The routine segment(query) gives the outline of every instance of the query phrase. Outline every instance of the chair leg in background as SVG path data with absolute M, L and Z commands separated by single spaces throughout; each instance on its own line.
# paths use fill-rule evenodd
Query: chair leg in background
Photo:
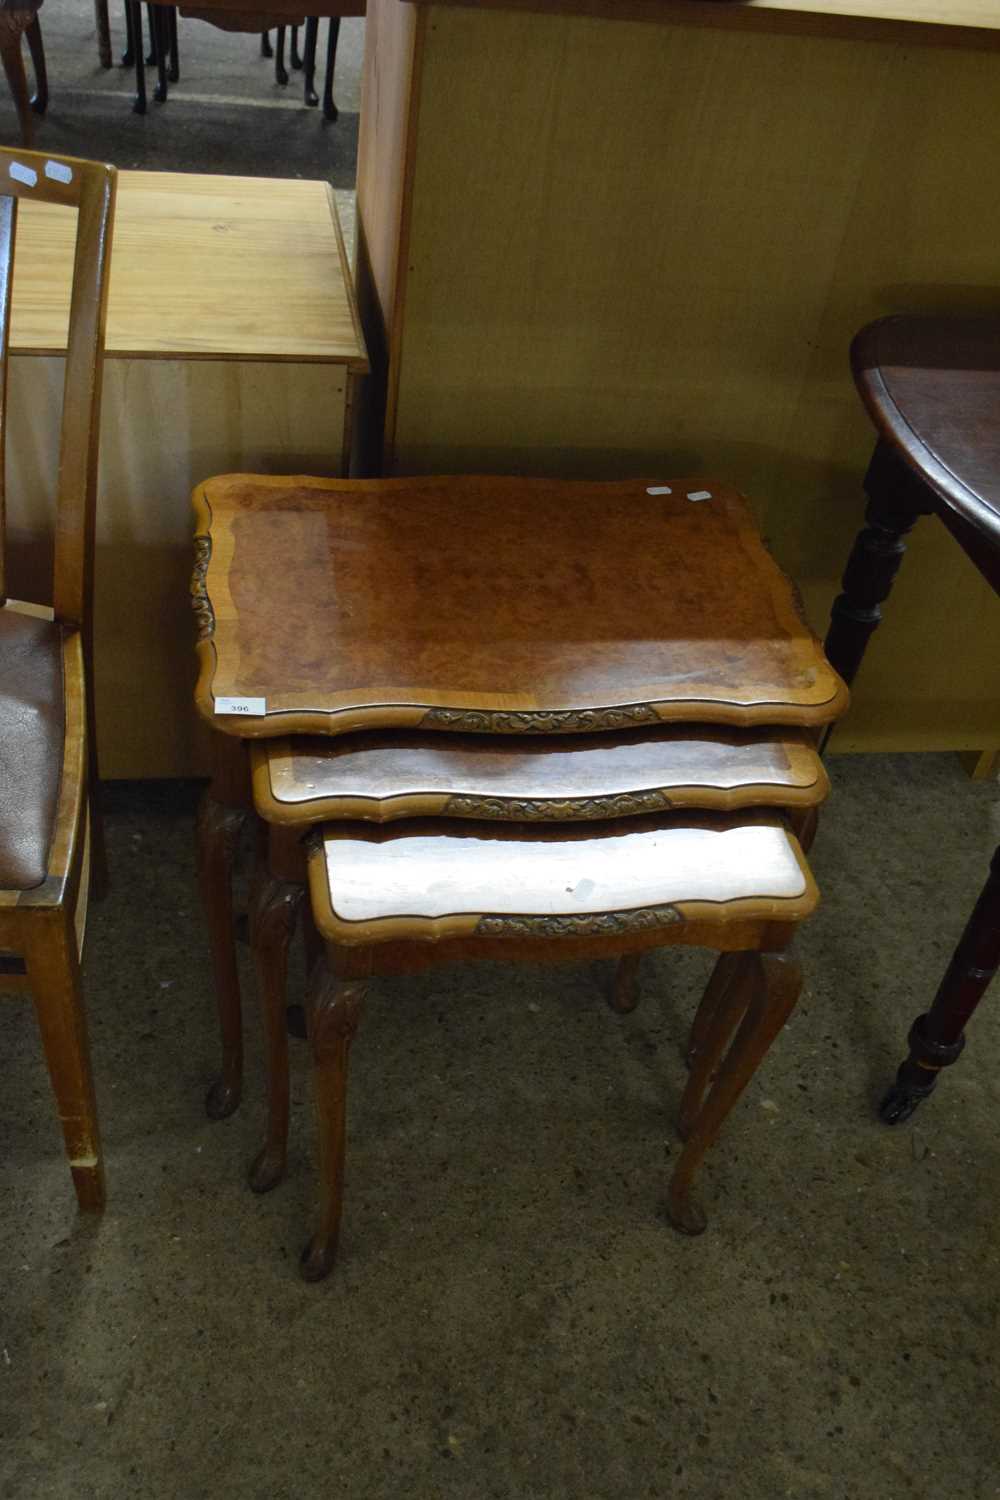
M 694 1177 L 705 1155 L 718 1136 L 721 1126 L 748 1084 L 797 1003 L 803 981 L 799 963 L 783 954 L 745 954 L 739 975 L 739 984 L 728 988 L 713 1021 L 713 1032 L 717 1037 L 739 1006 L 734 997 L 746 982 L 748 1004 L 736 1037 L 725 1057 L 705 1101 L 691 1123 L 690 1133 L 675 1169 L 668 1193 L 668 1217 L 676 1229 L 693 1236 L 704 1231 L 707 1221 L 702 1207 L 690 1197 Z M 692 1089 L 695 1076 L 694 1069 L 687 1088 Z M 707 1061 L 701 1065 L 708 1072 Z
M 304 92 L 304 101 L 307 106 L 315 107 L 320 101 L 315 89 L 315 73 L 319 20 L 315 16 L 306 19 L 303 66 L 304 76 L 303 82 Z
M 133 106 L 133 112 L 143 115 L 147 112 L 147 102 L 143 40 L 142 11 L 140 0 L 126 0 L 126 14 L 129 19 L 128 29 L 129 45 L 126 52 L 131 51 L 131 60 L 134 64 L 136 79 L 136 90 Z
M 288 951 L 295 927 L 297 914 L 305 892 L 304 886 L 274 879 L 261 861 L 256 872 L 250 907 L 250 935 L 258 988 L 263 1008 L 267 1043 L 267 1089 L 268 1111 L 265 1145 L 252 1164 L 249 1173 L 249 1183 L 254 1192 L 263 1193 L 276 1186 L 283 1176 L 286 1167 L 289 1111 L 289 1072 L 286 1016 Z
M 177 83 L 180 78 L 178 31 L 176 6 L 170 6 L 166 13 L 166 26 L 168 45 L 168 75 L 170 83 Z
M 318 1145 L 321 1197 L 319 1225 L 302 1254 L 300 1272 L 307 1281 L 319 1281 L 329 1273 L 335 1260 L 342 1214 L 346 1136 L 346 1108 L 349 1050 L 358 1026 L 366 986 L 363 980 L 337 980 L 324 960 L 316 967 L 311 984 L 309 1024 L 319 1136 Z
M 289 61 L 291 68 L 297 71 L 301 71 L 303 67 L 303 56 L 299 53 L 298 42 L 299 27 L 294 24 L 291 28 L 289 56 Z
M 282 86 L 286 86 L 289 81 L 289 75 L 284 63 L 286 27 L 282 25 L 277 28 L 275 52 L 275 81 Z
M 102 68 L 109 70 L 112 66 L 112 56 L 108 0 L 94 0 L 95 27 L 97 36 L 99 61 Z
M 105 1205 L 104 1171 L 74 925 L 67 910 L 62 908 L 40 914 L 25 957 L 27 973 L 80 1211 L 99 1212 Z
M 270 36 L 268 31 L 261 32 L 261 39 L 260 52 L 262 57 L 269 59 L 273 56 L 273 51 L 270 40 Z
M 152 60 L 157 70 L 157 81 L 153 95 L 155 103 L 164 103 L 168 101 L 169 92 L 168 67 L 169 40 L 166 11 L 161 5 L 148 5 L 149 20 L 152 43 Z
M 338 112 L 333 95 L 333 88 L 336 58 L 340 27 L 340 17 L 330 17 L 325 70 L 323 100 L 323 114 L 328 121 L 335 121 L 338 117 Z
M 898 1070 L 897 1078 L 881 1103 L 879 1114 L 884 1124 L 902 1124 L 935 1089 L 941 1069 L 956 1063 L 965 1045 L 964 1028 L 976 1010 L 1000 964 L 1000 846 L 993 855 L 989 876 L 928 1012 L 915 1020 L 908 1038 L 909 1054 Z
M 125 0 L 123 5 L 126 34 L 126 44 L 120 60 L 122 67 L 130 67 L 134 60 L 134 36 L 131 0 Z
M 49 101 L 49 94 L 44 44 L 39 20 L 37 15 L 26 30 L 25 34 L 34 71 L 36 84 L 35 91 L 30 100 L 31 107 L 37 114 L 44 115 Z
M 29 99 L 27 81 L 22 52 L 22 34 L 19 30 L 14 36 L 4 36 L 0 42 L 0 59 L 16 108 L 21 129 L 22 144 L 28 148 L 33 141 L 34 121 Z

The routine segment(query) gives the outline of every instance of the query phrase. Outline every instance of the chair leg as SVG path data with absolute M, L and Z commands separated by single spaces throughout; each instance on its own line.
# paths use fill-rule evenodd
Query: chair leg
M 323 98 L 323 116 L 329 121 L 335 121 L 339 114 L 333 96 L 333 88 L 335 67 L 340 27 L 340 17 L 330 17 L 326 59 Z
M 178 31 L 177 16 L 177 6 L 170 6 L 167 11 L 167 19 L 166 24 L 169 55 L 169 66 L 168 75 L 171 83 L 177 83 L 180 78 Z
M 319 1281 L 329 1274 L 336 1255 L 342 1211 L 346 1133 L 347 1076 L 350 1045 L 357 1030 L 366 986 L 363 980 L 337 980 L 324 960 L 316 967 L 311 984 L 309 1026 L 319 1133 L 318 1150 L 321 1190 L 319 1225 L 303 1252 L 300 1269 L 305 1281 Z
M 269 32 L 265 30 L 261 34 L 260 54 L 264 58 L 270 59 L 273 55 L 273 51 L 270 40 Z
M 740 967 L 743 957 L 741 953 L 724 953 L 719 956 L 697 1010 L 689 1037 L 685 1056 L 688 1069 L 692 1068 L 699 1057 L 705 1053 L 716 1013 Z M 719 1053 L 713 1058 L 710 1067 L 717 1065 Z M 700 1105 L 700 1093 L 697 1099 Z M 709 1074 L 705 1078 L 706 1085 Z
M 293 70 L 301 71 L 303 67 L 303 58 L 299 52 L 298 41 L 299 25 L 292 25 L 291 30 L 289 56 L 290 65 Z
M 151 4 L 147 8 L 152 42 L 151 59 L 157 70 L 157 80 L 153 96 L 156 103 L 164 103 L 168 101 L 169 92 L 168 81 L 168 45 L 166 16 L 163 6 Z
M 668 1193 L 668 1217 L 676 1229 L 692 1236 L 703 1232 L 707 1223 L 705 1212 L 690 1196 L 693 1179 L 708 1149 L 714 1143 L 724 1122 L 796 1005 L 803 984 L 799 963 L 783 954 L 746 954 L 745 974 L 749 985 L 749 1003 L 735 1039 L 720 1068 L 706 1100 L 694 1120 L 689 1137 L 677 1163 Z M 717 1012 L 716 1023 L 721 1031 L 722 1021 Z M 729 990 L 724 1004 L 729 1005 Z
M 900 1124 L 911 1116 L 919 1104 L 933 1092 L 941 1070 L 957 1061 L 965 1045 L 964 1028 L 976 1010 L 1000 964 L 1000 846 L 994 853 L 987 881 L 957 947 L 929 1011 L 914 1022 L 909 1035 L 909 1054 L 898 1070 L 896 1081 L 883 1099 L 879 1113 L 884 1124 Z
M 289 81 L 289 75 L 284 63 L 286 26 L 282 25 L 277 28 L 275 54 L 275 81 L 282 86 L 286 86 Z
M 59 908 L 50 913 L 38 914 L 37 925 L 27 945 L 26 966 L 53 1091 L 56 1100 L 79 1207 L 84 1212 L 101 1212 L 105 1203 L 104 1171 L 74 925 L 67 910 Z
M 248 814 L 244 808 L 231 806 L 218 801 L 209 787 L 200 804 L 197 823 L 197 847 L 200 890 L 208 926 L 222 1049 L 222 1071 L 207 1093 L 205 1107 L 210 1118 L 221 1119 L 233 1113 L 241 1098 L 243 1055 L 241 1004 L 235 944 L 232 889 L 233 866 L 241 832 Z
M 126 35 L 126 44 L 120 60 L 122 67 L 130 67 L 134 60 L 134 36 L 131 0 L 125 0 L 123 5 Z
M 48 80 L 43 38 L 37 14 L 25 33 L 35 76 L 36 87 L 29 104 L 36 114 L 45 115 L 49 100 Z
M 0 48 L 0 60 L 15 103 L 21 130 L 22 144 L 29 148 L 33 141 L 34 123 L 28 93 L 28 89 L 21 44 L 21 34 L 17 33 L 16 37 L 4 41 Z
M 250 935 L 258 987 L 263 1007 L 267 1042 L 267 1088 L 268 1112 L 265 1144 L 249 1169 L 249 1183 L 254 1192 L 262 1193 L 274 1188 L 284 1175 L 286 1165 L 289 1110 L 289 1076 L 286 1014 L 288 953 L 305 887 L 272 878 L 262 860 L 256 873 L 250 908 Z
M 147 101 L 143 41 L 142 8 L 139 0 L 126 0 L 126 12 L 129 43 L 126 50 L 126 55 L 130 54 L 130 61 L 134 63 L 136 79 L 136 91 L 133 104 L 133 111 L 143 116 L 147 110 Z
M 108 7 L 108 0 L 94 0 L 95 25 L 97 37 L 99 61 L 102 68 L 109 70 L 112 66 L 110 25 Z
M 636 1009 L 639 997 L 638 982 L 641 954 L 624 954 L 619 960 L 615 970 L 609 1002 L 612 1009 L 619 1014 L 628 1014 Z
M 312 107 L 318 105 L 319 97 L 315 89 L 315 68 L 319 21 L 317 17 L 306 18 L 303 69 L 304 75 L 303 84 L 305 105 Z

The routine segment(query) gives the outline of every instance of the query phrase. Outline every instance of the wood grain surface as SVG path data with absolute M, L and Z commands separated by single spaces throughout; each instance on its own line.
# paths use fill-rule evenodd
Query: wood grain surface
M 1000 14 L 994 0 L 868 0 L 414 0 L 420 6 L 518 10 L 587 16 L 599 18 L 734 28 L 777 28 L 814 34 L 851 35 L 871 39 L 925 40 L 968 45 L 991 45 L 990 36 L 1000 30 Z
M 106 345 L 107 357 L 272 359 L 341 363 L 363 372 L 367 361 L 331 188 L 324 182 L 127 171 L 120 173 Z M 65 348 L 75 217 L 54 205 L 25 202 L 16 255 L 12 352 L 57 353 Z
M 209 540 L 210 556 L 193 585 L 201 624 L 198 706 L 215 727 L 246 737 L 398 727 L 505 734 L 588 732 L 649 726 L 662 720 L 815 725 L 837 718 L 848 696 L 801 616 L 793 588 L 761 544 L 742 496 L 710 480 L 691 476 L 651 487 L 640 480 L 608 485 L 491 477 L 353 481 L 235 475 L 215 478 L 194 491 L 198 531 Z M 216 713 L 217 698 L 263 698 L 265 713 Z
M 728 24 L 729 4 L 689 4 L 664 26 L 446 5 L 417 8 L 427 23 L 410 90 L 419 105 L 393 299 L 383 310 L 391 328 L 384 472 L 517 472 L 595 478 L 701 470 L 721 475 L 748 494 L 775 555 L 799 583 L 813 624 L 825 623 L 864 507 L 862 480 L 871 452 L 871 429 L 850 378 L 848 351 L 857 329 L 886 313 L 993 314 L 1000 312 L 995 246 L 1000 238 L 1000 197 L 992 186 L 1000 145 L 1000 54 L 985 48 L 928 46 Z M 949 535 L 919 530 L 893 600 L 893 630 L 875 645 L 835 745 L 844 749 L 981 749 L 997 743 L 1000 605 Z M 382 35 L 399 15 L 399 45 L 413 8 L 393 0 L 373 0 Z M 534 120 L 532 132 L 510 132 L 510 114 Z M 723 24 L 697 25 L 695 15 L 710 10 Z M 372 175 L 395 169 L 391 154 Z

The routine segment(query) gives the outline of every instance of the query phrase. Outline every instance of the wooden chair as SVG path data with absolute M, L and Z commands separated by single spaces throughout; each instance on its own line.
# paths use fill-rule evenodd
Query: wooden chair
M 87 788 L 96 784 L 90 662 L 95 510 L 103 348 L 116 180 L 114 168 L 68 158 L 0 149 L 0 439 L 5 429 L 13 261 L 18 199 L 35 198 L 79 211 L 66 362 L 57 492 L 52 615 L 8 598 L 6 579 L 0 576 L 0 754 L 4 775 L 4 796 L 0 810 L 0 934 L 5 988 L 28 988 L 32 993 L 80 1209 L 100 1210 L 104 1202 L 104 1177 L 80 976 L 80 953 L 85 925 L 95 824 Z
M 857 387 L 879 436 L 865 480 L 867 496 L 866 525 L 858 535 L 834 606 L 825 648 L 830 659 L 848 683 L 856 676 L 905 553 L 905 538 L 921 516 L 936 514 L 992 588 L 1000 594 L 1000 317 L 897 316 L 881 320 L 860 331 L 852 347 L 852 367 Z M 941 1070 L 957 1061 L 964 1046 L 964 1031 L 1000 965 L 1000 850 L 998 846 L 984 888 L 929 1009 L 915 1019 L 908 1038 L 909 1052 L 880 1107 L 881 1120 L 890 1125 L 906 1120 L 935 1087 Z
M 21 128 L 22 141 L 27 146 L 31 144 L 34 132 L 34 114 L 45 114 L 48 102 L 48 84 L 44 46 L 38 15 L 42 0 L 20 0 L 14 5 L 0 5 L 0 59 L 15 102 Z M 22 37 L 26 38 L 34 69 L 36 85 L 35 93 L 29 97 L 22 52 Z

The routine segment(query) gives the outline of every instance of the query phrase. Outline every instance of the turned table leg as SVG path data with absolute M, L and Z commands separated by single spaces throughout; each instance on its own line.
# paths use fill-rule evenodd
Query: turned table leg
M 906 550 L 904 539 L 921 515 L 929 512 L 929 504 L 916 490 L 902 463 L 880 445 L 875 452 L 864 483 L 869 499 L 865 514 L 866 524 L 856 539 L 842 579 L 842 591 L 832 606 L 831 621 L 824 648 L 830 662 L 848 684 L 854 680 L 869 641 L 882 619 L 881 606 L 888 598 Z
M 908 1038 L 909 1054 L 898 1070 L 897 1078 L 880 1105 L 880 1116 L 884 1123 L 892 1125 L 904 1122 L 934 1090 L 941 1070 L 957 1061 L 965 1045 L 964 1028 L 976 1010 L 1000 964 L 1000 846 L 993 855 L 988 878 L 928 1012 L 915 1019 Z
M 323 1279 L 331 1270 L 336 1254 L 342 1212 L 346 1132 L 347 1073 L 350 1046 L 358 1026 L 366 986 L 364 981 L 336 979 L 323 959 L 314 972 L 310 995 L 309 1030 L 314 1069 L 314 1081 L 318 1126 L 318 1151 L 320 1174 L 321 1203 L 318 1227 L 301 1256 L 301 1274 L 308 1282 Z
M 690 1133 L 674 1172 L 668 1194 L 668 1217 L 676 1229 L 693 1236 L 704 1231 L 707 1221 L 703 1209 L 691 1197 L 692 1183 L 704 1156 L 717 1137 L 724 1122 L 793 1010 L 801 990 L 802 976 L 799 964 L 787 955 L 750 953 L 743 955 L 736 982 L 728 986 L 720 999 L 712 1024 L 712 1038 L 701 1057 L 707 1058 L 717 1040 L 723 1048 L 730 1021 L 736 1016 L 744 998 L 733 999 L 746 986 L 746 1010 L 735 1039 L 725 1057 L 704 1103 L 695 1112 L 694 1101 L 685 1096 L 691 1118 L 686 1121 Z M 687 1089 L 696 1092 L 696 1070 L 709 1072 L 709 1062 L 696 1063 Z

